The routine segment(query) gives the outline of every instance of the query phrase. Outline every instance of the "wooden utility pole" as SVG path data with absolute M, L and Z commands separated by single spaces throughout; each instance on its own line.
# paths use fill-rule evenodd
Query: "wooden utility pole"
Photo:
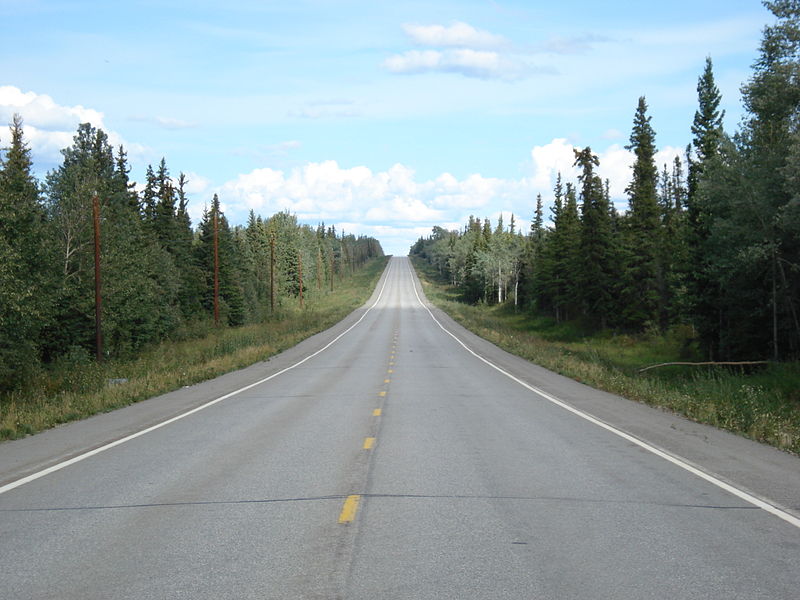
M 300 306 L 301 310 L 304 306 L 303 291 L 303 283 L 302 260 L 302 254 L 298 252 L 298 269 L 299 291 L 299 296 Z
M 331 250 L 330 261 L 330 291 L 333 292 L 334 290 L 334 261 L 333 250 Z
M 322 286 L 322 256 L 321 249 L 318 247 L 316 262 L 316 276 L 317 290 L 321 292 Z
M 274 314 L 275 308 L 275 286 L 274 288 L 275 280 L 275 238 L 274 234 L 271 234 L 270 239 L 270 303 L 271 313 Z
M 96 360 L 100 363 L 103 359 L 103 345 L 101 319 L 102 311 L 101 282 L 100 249 L 100 209 L 98 197 L 96 193 L 93 197 L 94 250 L 95 293 L 95 327 L 96 349 Z
M 218 211 L 216 207 L 214 208 L 213 223 L 213 235 L 214 257 L 214 322 L 217 327 L 219 324 L 219 255 L 218 232 Z

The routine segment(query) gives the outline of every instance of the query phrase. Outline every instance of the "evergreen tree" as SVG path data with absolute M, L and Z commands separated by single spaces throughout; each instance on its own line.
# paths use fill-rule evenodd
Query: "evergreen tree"
M 537 292 L 537 282 L 543 248 L 543 243 L 545 232 L 543 224 L 543 210 L 541 194 L 537 194 L 536 206 L 529 233 L 525 240 L 520 268 L 520 278 L 519 287 L 521 291 L 521 304 L 529 304 L 534 302 Z
M 555 228 L 559 235 L 554 245 L 555 261 L 554 270 L 556 274 L 554 302 L 557 320 L 575 318 L 581 309 L 583 275 L 582 234 L 581 220 L 579 215 L 577 198 L 574 186 L 570 182 L 565 185 L 564 200 L 564 205 Z
M 152 224 L 156 217 L 156 209 L 158 198 L 158 180 L 152 166 L 148 165 L 145 178 L 145 184 L 140 203 L 140 212 L 143 219 L 148 225 Z
M 76 346 L 91 350 L 94 344 L 94 252 L 92 218 L 92 199 L 96 195 L 100 202 L 101 218 L 101 258 L 103 309 L 103 331 L 108 353 L 125 353 L 162 338 L 178 324 L 175 295 L 177 290 L 174 266 L 169 257 L 143 229 L 140 216 L 133 206 L 124 158 L 114 157 L 106 133 L 88 124 L 81 124 L 72 145 L 61 152 L 64 157 L 62 165 L 47 176 L 48 209 L 56 229 L 60 254 L 61 276 L 55 319 L 46 336 L 48 355 L 56 356 Z
M 41 329 L 50 318 L 50 307 L 53 297 L 55 271 L 48 227 L 37 184 L 31 172 L 32 166 L 29 149 L 24 141 L 22 118 L 15 114 L 10 128 L 11 143 L 0 155 L 0 391 L 12 389 L 22 383 L 27 375 L 38 366 L 40 357 Z
M 126 202 L 133 211 L 138 212 L 139 202 L 138 195 L 135 189 L 135 183 L 129 179 L 130 168 L 127 161 L 127 154 L 123 146 L 119 145 L 118 152 L 115 161 L 115 173 L 117 180 L 115 187 L 120 190 L 120 200 Z M 121 190 L 125 190 L 124 194 Z
M 697 185 L 702 176 L 707 161 L 711 159 L 717 155 L 724 135 L 723 128 L 724 110 L 720 112 L 721 95 L 715 82 L 712 59 L 707 56 L 703 73 L 699 78 L 697 86 L 698 106 L 691 129 L 693 137 L 691 146 L 694 156 L 689 163 L 688 186 L 689 198 L 696 196 Z
M 688 249 L 686 244 L 685 221 L 683 212 L 681 208 L 685 202 L 686 192 L 683 174 L 683 167 L 680 158 L 676 156 L 670 172 L 666 164 L 662 173 L 659 200 L 661 227 L 657 259 L 661 268 L 659 274 L 659 323 L 662 331 L 675 322 L 686 312 L 683 300 L 686 296 L 684 267 L 687 263 Z
M 186 191 L 186 186 L 188 182 L 184 173 L 179 173 L 176 192 L 178 205 L 175 216 L 175 238 L 171 246 L 173 259 L 180 278 L 180 285 L 178 297 L 179 303 L 184 320 L 196 320 L 201 310 L 201 300 L 203 296 L 205 283 L 202 270 L 195 260 L 193 246 L 194 234 L 188 209 L 189 200 Z
M 632 179 L 627 189 L 629 197 L 628 241 L 630 262 L 627 266 L 627 283 L 630 293 L 625 309 L 625 321 L 632 329 L 640 329 L 648 323 L 654 324 L 659 322 L 659 314 L 665 311 L 660 305 L 659 282 L 664 280 L 663 269 L 659 262 L 660 224 L 657 190 L 658 171 L 655 162 L 655 133 L 650 123 L 651 119 L 647 114 L 647 105 L 644 97 L 640 97 L 635 116 L 629 145 L 625 148 L 634 152 L 635 159 L 632 169 Z
M 687 309 L 698 332 L 701 344 L 711 357 L 716 357 L 718 348 L 721 298 L 722 292 L 716 279 L 712 276 L 709 243 L 713 218 L 706 203 L 697 191 L 708 164 L 718 159 L 724 138 L 722 123 L 725 114 L 718 109 L 722 99 L 714 78 L 712 61 L 709 56 L 706 61 L 703 73 L 698 79 L 697 89 L 698 105 L 692 127 L 693 140 L 688 151 L 688 193 L 686 199 L 686 227 L 684 231 L 687 251 L 685 264 L 681 270 L 686 283 L 686 299 Z
M 590 146 L 581 151 L 575 150 L 575 165 L 581 170 L 578 178 L 581 185 L 580 198 L 582 205 L 582 215 L 580 227 L 580 265 L 576 270 L 579 274 L 579 297 L 582 303 L 584 315 L 596 326 L 605 327 L 611 316 L 612 305 L 610 272 L 611 268 L 611 234 L 609 209 L 601 179 L 595 174 L 595 169 L 599 164 L 599 158 L 592 153 Z
M 797 116 L 800 112 L 800 1 L 782 0 L 764 3 L 777 19 L 775 24 L 765 28 L 753 76 L 743 89 L 744 103 L 750 115 L 736 139 L 735 149 L 726 150 L 714 166 L 714 177 L 706 176 L 700 186 L 701 206 L 708 209 L 710 223 L 707 245 L 710 250 L 709 269 L 720 293 L 717 345 L 721 356 L 769 356 L 776 359 L 800 353 L 800 254 L 796 204 L 798 195 L 796 158 L 800 153 Z
M 177 247 L 180 243 L 179 223 L 176 208 L 176 196 L 164 158 L 162 158 L 154 180 L 156 184 L 154 201 L 155 205 L 152 211 L 152 228 L 161 246 L 175 258 L 177 253 Z
M 214 194 L 210 209 L 205 210 L 199 229 L 198 243 L 195 248 L 196 259 L 202 270 L 206 281 L 206 291 L 203 304 L 209 314 L 213 314 L 215 261 L 214 256 L 214 224 L 215 218 L 218 238 L 219 274 L 219 299 L 221 316 L 233 327 L 245 323 L 245 311 L 243 294 L 239 277 L 239 258 L 236 254 L 236 248 L 230 226 L 224 214 L 221 210 L 218 195 Z
M 538 268 L 534 274 L 534 291 L 538 309 L 552 309 L 557 321 L 560 317 L 557 300 L 560 290 L 560 274 L 558 268 L 558 262 L 562 248 L 561 239 L 563 235 L 563 228 L 559 227 L 564 210 L 564 191 L 561 174 L 559 171 L 554 189 L 554 200 L 551 209 L 553 226 L 546 237 L 543 236 L 544 243 L 542 249 Z

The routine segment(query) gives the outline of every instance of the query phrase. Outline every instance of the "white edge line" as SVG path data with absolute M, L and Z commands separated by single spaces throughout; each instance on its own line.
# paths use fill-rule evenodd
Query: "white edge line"
M 757 507 L 795 526 L 800 529 L 800 519 L 770 503 L 730 484 L 690 464 L 687 460 L 660 449 L 597 418 L 570 405 L 550 394 L 527 383 L 488 360 L 471 349 L 455 335 L 443 326 L 421 299 L 417 291 L 416 284 L 412 275 L 412 285 L 418 301 L 438 326 L 468 352 L 486 364 L 522 386 L 554 404 L 598 426 L 603 428 L 628 441 L 658 456 Z
M 91 450 L 9 483 L 0 488 L 0 495 L 69 466 L 173 423 L 268 381 L 299 366 L 323 352 L 358 325 L 377 304 L 380 300 L 388 280 L 388 264 L 383 284 L 375 301 L 354 324 L 349 327 L 320 349 L 297 362 L 269 376 L 236 390 L 214 399 L 206 403 L 152 426 Z

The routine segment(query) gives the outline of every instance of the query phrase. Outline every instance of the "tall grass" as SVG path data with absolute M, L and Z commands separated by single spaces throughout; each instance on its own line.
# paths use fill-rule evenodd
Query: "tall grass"
M 775 363 L 756 370 L 739 368 L 682 366 L 664 367 L 641 373 L 638 369 L 652 364 L 694 359 L 690 331 L 676 327 L 665 335 L 655 332 L 635 336 L 614 335 L 609 332 L 590 334 L 577 323 L 561 323 L 504 305 L 500 306 L 470 305 L 460 302 L 453 288 L 438 281 L 424 263 L 414 262 L 426 295 L 436 305 L 468 329 L 508 351 L 549 369 L 594 387 L 651 405 L 665 408 L 697 421 L 729 430 L 800 455 L 800 362 Z
M 24 390 L 0 398 L 0 439 L 14 439 L 66 422 L 122 407 L 137 401 L 203 381 L 266 359 L 335 324 L 366 301 L 372 292 L 388 259 L 373 259 L 351 277 L 338 283 L 333 293 L 311 291 L 306 297 L 305 308 L 301 309 L 295 299 L 285 300 L 274 316 L 265 322 L 237 328 L 216 328 L 210 323 L 195 324 L 193 331 L 180 332 L 173 341 L 166 341 L 143 352 L 134 358 L 96 363 L 85 350 L 75 349 L 37 376 Z

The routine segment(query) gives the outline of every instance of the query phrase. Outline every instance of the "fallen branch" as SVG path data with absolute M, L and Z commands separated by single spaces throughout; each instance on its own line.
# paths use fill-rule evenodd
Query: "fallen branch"
M 652 369 L 665 366 L 671 366 L 675 365 L 690 366 L 718 365 L 731 366 L 757 365 L 766 364 L 770 361 L 747 361 L 725 362 L 707 361 L 709 362 L 670 362 L 651 365 L 638 370 L 639 373 Z

